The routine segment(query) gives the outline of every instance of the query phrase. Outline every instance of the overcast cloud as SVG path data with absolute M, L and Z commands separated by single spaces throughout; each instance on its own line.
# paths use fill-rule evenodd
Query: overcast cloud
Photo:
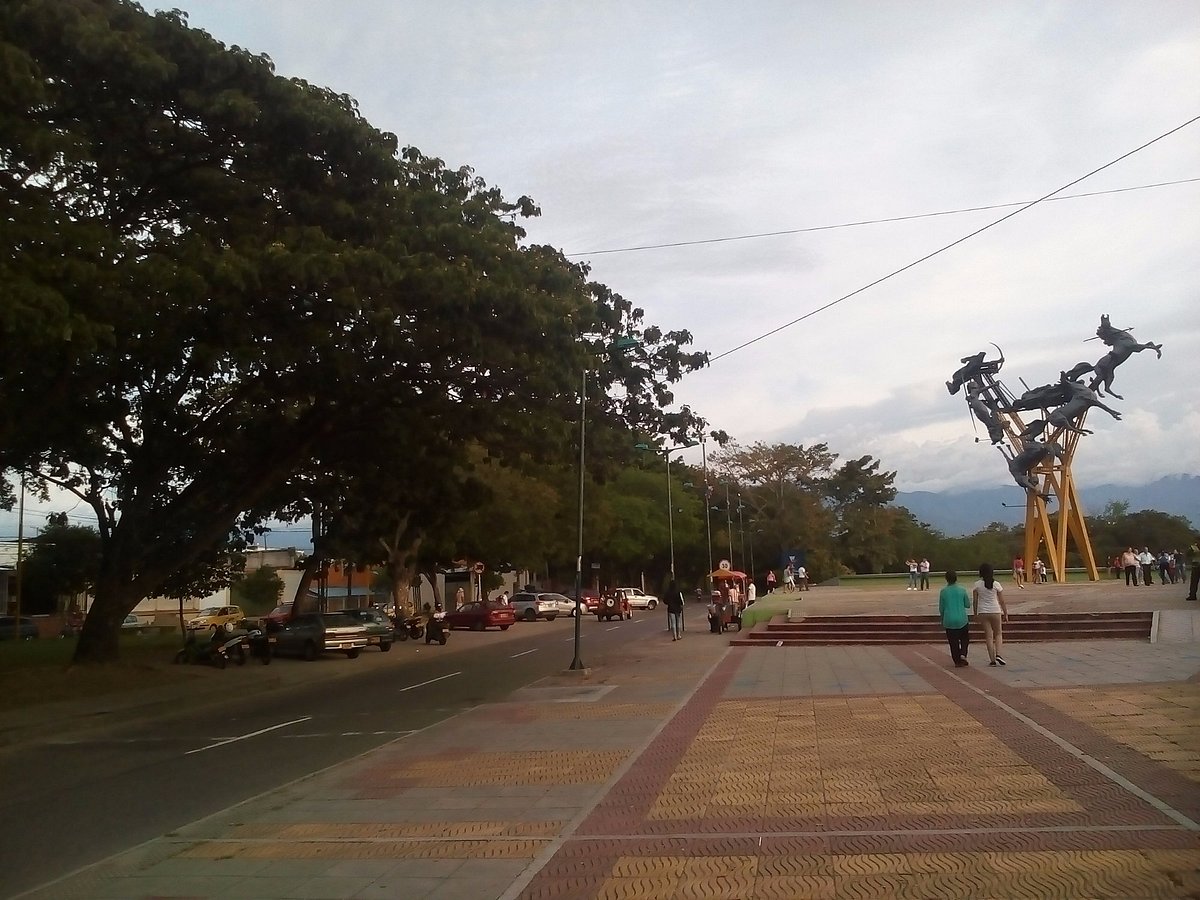
M 691 329 L 697 347 L 719 354 L 847 294 L 997 219 L 1001 210 L 667 249 L 601 254 L 601 250 L 830 225 L 1036 199 L 1200 114 L 1200 5 L 1193 2 L 795 2 L 585 3 L 373 0 L 179 0 L 192 22 L 220 40 L 271 55 L 279 71 L 351 94 L 372 123 L 451 165 L 468 165 L 511 197 L 533 196 L 544 215 L 526 225 L 530 238 L 589 261 L 595 276 L 645 309 L 650 323 Z M 1105 350 L 1092 336 L 1102 313 L 1165 350 L 1134 355 L 1116 374 L 1123 422 L 1092 414 L 1074 466 L 1080 484 L 1141 482 L 1172 473 L 1200 474 L 1200 407 L 1195 384 L 1200 348 L 1200 182 L 1041 204 L 925 263 L 687 377 L 675 395 L 741 441 L 826 442 L 844 458 L 871 452 L 910 490 L 1010 483 L 998 451 L 975 439 L 962 395 L 950 398 L 943 384 L 964 356 L 997 342 L 1008 357 L 1001 378 L 1017 393 Z M 1075 194 L 1200 177 L 1199 122 L 1070 189 Z

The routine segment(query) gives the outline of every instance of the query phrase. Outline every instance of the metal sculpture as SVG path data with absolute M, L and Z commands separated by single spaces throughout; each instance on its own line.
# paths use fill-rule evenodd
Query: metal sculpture
M 1004 363 L 1004 353 L 995 343 L 1000 358 L 987 361 L 985 351 L 965 357 L 945 386 L 952 396 L 965 386 L 965 399 L 971 414 L 987 429 L 991 443 L 999 446 L 1014 482 L 1026 492 L 1025 559 L 1038 558 L 1044 543 L 1048 564 L 1059 581 L 1064 581 L 1068 539 L 1073 541 L 1091 580 L 1099 577 L 1071 467 L 1079 438 L 1094 432 L 1082 426 L 1089 410 L 1098 406 L 1119 422 L 1122 413 L 1099 400 L 1105 394 L 1124 399 L 1111 391 L 1114 371 L 1134 353 L 1153 348 L 1161 359 L 1162 344 L 1136 342 L 1129 330 L 1112 327 L 1108 315 L 1103 315 L 1095 336 L 1112 349 L 1094 364 L 1083 362 L 1061 372 L 1058 382 L 1026 390 L 1017 398 L 996 378 Z M 1054 500 L 1058 503 L 1057 520 L 1051 520 L 1047 505 Z M 1023 421 L 1022 413 L 1041 412 L 1041 417 Z M 1087 373 L 1095 375 L 1088 384 L 1082 381 Z
M 1133 354 L 1148 349 L 1154 349 L 1160 360 L 1162 355 L 1162 345 L 1151 342 L 1139 343 L 1132 336 L 1129 329 L 1118 329 L 1111 326 L 1109 316 L 1104 313 L 1095 334 L 1112 349 L 1094 365 L 1093 370 L 1096 376 L 1089 386 L 1103 397 L 1103 391 L 1098 390 L 1101 384 L 1111 396 L 1121 399 L 1125 399 L 1112 391 L 1112 383 L 1115 373 L 1115 369 Z
M 1031 478 L 1030 474 L 1037 466 L 1048 458 L 1063 459 L 1064 448 L 1057 443 L 1028 440 L 1020 452 L 1010 458 L 1008 464 L 1009 471 L 1018 485 L 1046 500 L 1050 500 L 1051 494 L 1044 492 L 1035 479 Z

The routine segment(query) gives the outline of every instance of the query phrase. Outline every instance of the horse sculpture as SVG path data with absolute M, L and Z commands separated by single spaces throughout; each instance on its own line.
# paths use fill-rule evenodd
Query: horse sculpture
M 1092 367 L 1095 377 L 1089 386 L 1101 396 L 1107 391 L 1110 395 L 1119 399 L 1125 399 L 1111 390 L 1116 367 L 1125 361 L 1134 353 L 1153 348 L 1161 359 L 1162 344 L 1156 344 L 1152 342 L 1140 343 L 1136 341 L 1127 329 L 1119 329 L 1111 326 L 1109 316 L 1105 313 L 1101 318 L 1100 326 L 1096 330 L 1096 336 L 1113 348 Z
M 1109 413 L 1113 418 L 1119 421 L 1121 417 L 1120 413 L 1103 403 L 1095 391 L 1077 381 L 1067 382 L 1071 397 L 1061 406 L 1051 412 L 1047 418 L 1048 424 L 1075 433 L 1083 435 L 1092 434 L 1090 430 L 1073 425 L 1075 418 L 1091 407 L 1098 407 Z
M 1038 494 L 1044 500 L 1049 500 L 1051 495 L 1041 491 L 1036 481 L 1029 474 L 1030 470 L 1048 457 L 1062 459 L 1064 451 L 1059 444 L 1052 442 L 1028 441 L 1020 452 L 1009 460 L 1008 467 L 1015 482 L 1024 489 Z

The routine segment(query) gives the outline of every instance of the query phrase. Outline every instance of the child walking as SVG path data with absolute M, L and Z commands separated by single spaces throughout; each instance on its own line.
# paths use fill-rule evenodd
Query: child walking
M 967 656 L 969 644 L 969 611 L 972 601 L 965 588 L 957 583 L 957 573 L 952 569 L 945 573 L 946 586 L 939 591 L 939 611 L 949 644 L 951 656 L 956 667 L 968 666 Z

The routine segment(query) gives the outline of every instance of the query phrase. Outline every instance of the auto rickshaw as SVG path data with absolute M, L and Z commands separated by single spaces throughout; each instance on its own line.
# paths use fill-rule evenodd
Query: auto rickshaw
M 709 615 L 710 630 L 714 633 L 720 633 L 732 627 L 741 630 L 741 614 L 743 609 L 747 578 L 746 574 L 735 570 L 722 568 L 715 571 L 710 575 L 714 585 Z M 730 598 L 730 588 L 733 584 L 738 587 L 739 600 L 735 602 Z

